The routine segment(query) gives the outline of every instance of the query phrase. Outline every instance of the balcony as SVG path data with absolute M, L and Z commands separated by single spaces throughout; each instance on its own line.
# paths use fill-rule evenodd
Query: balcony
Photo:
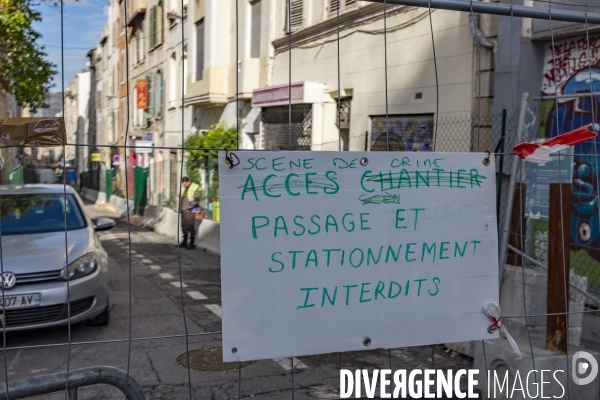
M 266 86 L 267 78 L 267 71 L 268 59 L 266 58 L 255 58 L 242 60 L 240 64 L 240 69 L 238 77 L 239 93 L 239 99 L 251 99 L 253 90 Z M 236 69 L 233 67 L 228 70 L 230 75 L 228 96 L 230 101 L 235 100 L 236 86 Z
M 191 74 L 187 76 L 187 91 L 185 99 L 185 105 L 199 105 L 203 106 L 216 105 L 223 105 L 228 102 L 227 87 L 227 68 L 219 67 L 212 67 L 203 70 L 203 80 L 192 82 Z

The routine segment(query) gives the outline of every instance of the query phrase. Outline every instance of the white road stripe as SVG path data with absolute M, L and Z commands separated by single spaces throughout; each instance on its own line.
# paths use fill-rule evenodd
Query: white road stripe
M 204 306 L 219 317 L 222 318 L 221 306 L 216 304 L 210 304 Z
M 291 366 L 291 360 L 288 356 L 283 358 L 277 358 L 273 359 L 276 363 L 280 365 L 283 369 L 290 371 L 291 371 L 292 367 Z M 296 370 L 301 369 L 306 369 L 308 368 L 306 364 L 305 364 L 296 357 L 294 357 L 294 366 Z
M 175 287 L 184 287 L 182 288 L 188 287 L 188 285 L 182 282 L 176 281 L 172 282 L 169 283 Z
M 159 276 L 163 279 L 168 280 L 166 279 L 171 279 L 175 278 L 169 273 L 159 273 Z
M 150 265 L 149 268 L 153 270 L 161 270 L 161 267 L 157 265 Z
M 148 264 L 153 264 L 153 261 L 148 259 L 144 259 L 144 260 L 141 261 Z
M 193 299 L 198 300 L 204 300 L 209 298 L 201 293 L 202 292 L 196 291 L 191 291 L 186 293 Z

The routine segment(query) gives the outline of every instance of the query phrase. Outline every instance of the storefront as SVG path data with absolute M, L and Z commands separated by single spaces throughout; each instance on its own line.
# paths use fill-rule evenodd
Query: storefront
M 260 109 L 260 115 L 256 114 L 255 118 L 260 118 L 260 131 L 259 138 L 256 142 L 256 148 L 268 150 L 320 150 L 324 143 L 336 141 L 338 133 L 335 117 L 336 103 L 327 91 L 327 86 L 321 83 L 311 82 L 302 82 L 254 90 L 252 98 L 252 107 Z

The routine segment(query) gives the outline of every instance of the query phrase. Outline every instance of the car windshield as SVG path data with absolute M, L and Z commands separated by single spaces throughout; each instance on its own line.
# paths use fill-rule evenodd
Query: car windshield
M 79 205 L 72 194 L 67 194 L 65 203 L 65 196 L 61 194 L 18 194 L 14 195 L 0 195 L 1 229 L 1 235 L 8 235 L 32 234 L 65 231 L 65 214 L 67 230 L 74 230 L 86 228 L 87 224 Z

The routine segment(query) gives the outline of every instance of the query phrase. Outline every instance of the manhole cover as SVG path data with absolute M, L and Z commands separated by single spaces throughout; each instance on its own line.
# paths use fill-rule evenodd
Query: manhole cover
M 229 372 L 238 370 L 240 363 L 236 362 L 223 362 L 222 348 L 218 347 L 208 347 L 200 349 L 189 351 L 189 358 L 190 368 L 202 371 L 214 371 Z M 186 353 L 183 353 L 176 358 L 176 362 L 181 366 L 188 369 L 188 363 Z M 254 363 L 254 361 L 246 361 L 241 363 L 242 368 Z

